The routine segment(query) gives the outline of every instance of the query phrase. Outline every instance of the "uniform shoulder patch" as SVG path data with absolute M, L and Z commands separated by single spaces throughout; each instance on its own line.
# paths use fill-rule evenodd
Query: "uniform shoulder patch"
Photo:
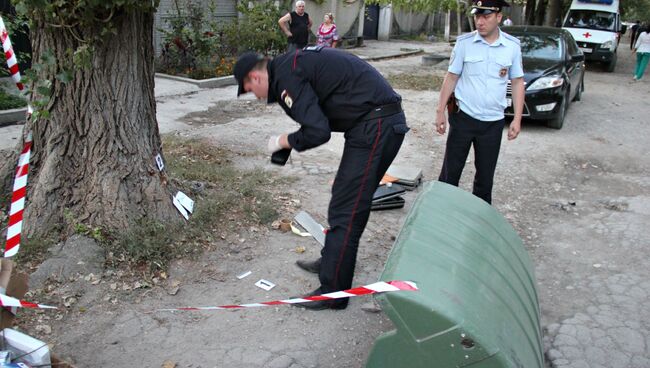
M 286 89 L 282 91 L 281 95 L 281 99 L 290 110 L 292 107 L 293 102 L 292 98 L 289 94 L 287 90 Z

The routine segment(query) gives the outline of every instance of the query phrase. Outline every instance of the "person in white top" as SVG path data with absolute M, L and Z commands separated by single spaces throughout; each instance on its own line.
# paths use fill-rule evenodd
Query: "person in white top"
M 513 21 L 510 18 L 510 16 L 506 16 L 508 17 L 503 21 L 503 26 L 511 26 L 513 25 Z
M 637 81 L 641 79 L 650 60 L 650 29 L 646 23 L 638 32 L 637 40 L 633 50 L 637 55 L 637 60 L 635 72 L 634 76 L 634 80 Z

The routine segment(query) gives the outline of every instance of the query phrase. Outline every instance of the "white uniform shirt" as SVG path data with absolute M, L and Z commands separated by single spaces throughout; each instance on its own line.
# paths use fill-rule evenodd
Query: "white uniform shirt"
M 449 72 L 460 76 L 455 89 L 455 96 L 458 101 L 461 110 L 475 119 L 489 122 L 504 119 L 504 111 L 507 106 L 506 93 L 508 81 L 515 78 L 519 78 L 524 76 L 520 40 L 499 30 L 499 37 L 494 43 L 488 44 L 477 31 L 458 37 L 450 59 Z

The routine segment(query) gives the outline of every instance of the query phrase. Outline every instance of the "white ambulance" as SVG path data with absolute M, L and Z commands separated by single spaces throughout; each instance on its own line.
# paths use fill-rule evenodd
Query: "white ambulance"
M 573 0 L 570 8 L 564 19 L 563 28 L 567 30 L 572 34 L 578 45 L 585 55 L 586 60 L 594 60 L 604 63 L 608 72 L 613 72 L 615 68 L 617 59 L 616 53 L 622 28 L 621 23 L 619 9 L 619 0 Z

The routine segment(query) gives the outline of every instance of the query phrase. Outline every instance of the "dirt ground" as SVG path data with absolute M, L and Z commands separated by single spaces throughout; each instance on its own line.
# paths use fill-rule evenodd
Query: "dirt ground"
M 80 367 L 174 366 L 181 367 L 362 367 L 376 337 L 393 327 L 386 315 L 361 310 L 371 299 L 367 297 L 353 298 L 347 310 L 314 312 L 286 306 L 242 310 L 199 312 L 151 312 L 158 308 L 219 305 L 276 300 L 309 291 L 318 286 L 318 278 L 295 267 L 295 260 L 317 258 L 321 246 L 314 240 L 267 228 L 241 228 L 237 234 L 228 234 L 218 251 L 207 253 L 199 261 L 179 260 L 171 266 L 167 285 L 145 289 L 128 287 L 116 293 L 109 282 L 86 281 L 69 313 L 54 315 L 38 314 L 46 327 L 33 332 L 52 343 L 54 351 L 73 360 Z M 630 304 L 648 305 L 650 269 L 647 251 L 650 241 L 646 228 L 650 220 L 650 156 L 648 151 L 650 78 L 633 84 L 631 80 L 633 61 L 626 47 L 622 48 L 616 73 L 604 73 L 598 64 L 587 64 L 586 89 L 581 102 L 572 103 L 562 130 L 553 130 L 535 122 L 525 122 L 519 139 L 503 144 L 496 175 L 494 205 L 507 218 L 521 236 L 535 264 L 543 326 L 556 326 L 593 306 L 608 304 L 615 310 Z M 281 213 L 279 217 L 290 218 L 301 208 L 325 225 L 329 192 L 342 148 L 343 137 L 336 133 L 328 144 L 301 154 L 294 153 L 288 166 L 281 168 L 270 165 L 265 150 L 268 135 L 291 131 L 297 127 L 277 106 L 268 106 L 251 99 L 235 99 L 235 86 L 159 100 L 159 114 L 173 116 L 176 104 L 198 107 L 195 112 L 174 117 L 177 130 L 168 134 L 209 139 L 212 144 L 245 153 L 235 164 L 244 168 L 261 167 L 272 172 L 299 178 L 282 190 L 297 204 L 294 212 Z M 422 168 L 426 180 L 435 180 L 441 165 L 446 137 L 433 133 L 432 125 L 438 92 L 399 89 L 411 129 L 396 162 Z M 407 192 L 405 209 L 374 212 L 361 241 L 354 284 L 361 285 L 376 281 L 400 226 L 418 193 Z M 435 72 L 420 65 L 421 56 L 372 62 L 383 74 Z M 607 285 L 617 278 L 640 280 L 639 293 L 627 293 L 626 298 L 605 302 L 602 296 L 613 295 Z M 641 336 L 641 356 L 650 357 L 648 310 L 627 316 Z M 460 187 L 471 191 L 473 159 L 471 155 Z M 268 292 L 253 285 L 261 278 L 278 285 Z M 558 348 L 551 330 L 546 335 L 547 349 Z M 253 274 L 239 281 L 235 276 L 249 269 Z M 548 360 L 561 367 L 567 357 Z M 300 245 L 307 249 L 302 255 L 294 250 Z M 171 285 L 178 286 L 178 293 L 169 292 Z

